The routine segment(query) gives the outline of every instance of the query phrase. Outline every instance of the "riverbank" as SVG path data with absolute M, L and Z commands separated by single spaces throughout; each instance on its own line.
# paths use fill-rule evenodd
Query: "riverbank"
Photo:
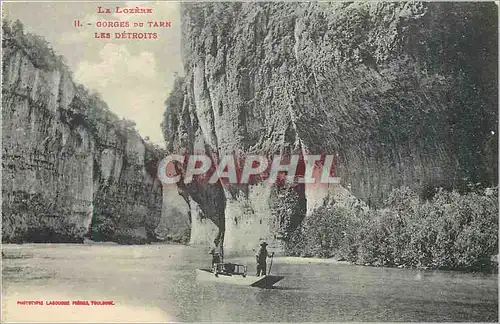
M 332 258 L 310 258 L 300 257 L 282 256 L 284 257 L 280 257 L 274 258 L 276 263 L 277 262 L 278 262 L 294 264 L 310 264 L 314 263 L 314 264 L 318 263 L 331 264 L 352 264 L 347 261 L 340 261 L 336 259 Z
M 352 265 L 352 263 L 345 261 L 340 261 L 336 259 L 332 258 L 310 258 L 304 257 L 282 256 L 274 256 L 272 259 L 273 263 L 294 264 L 317 264 L 348 265 Z M 255 263 L 255 257 L 251 256 L 229 256 L 225 258 L 225 262 L 240 263 L 244 263 L 251 264 Z M 270 263 L 271 259 L 269 258 L 267 262 Z
M 277 256 L 273 258 L 273 263 L 277 264 L 281 263 L 286 264 L 319 264 L 342 265 L 350 265 L 360 267 L 368 267 L 394 269 L 425 270 L 434 271 L 432 270 L 449 271 L 459 273 L 473 273 L 494 274 L 498 274 L 498 265 L 497 256 L 492 257 L 491 264 L 486 267 L 478 269 L 472 269 L 468 268 L 462 269 L 448 269 L 444 268 L 440 269 L 422 266 L 407 266 L 403 265 L 395 266 L 371 264 L 365 264 L 355 263 L 345 260 L 340 260 L 336 258 L 303 257 L 287 256 Z M 255 263 L 254 257 L 227 257 L 225 261 L 236 263 L 251 264 Z M 270 264 L 270 258 L 267 263 Z

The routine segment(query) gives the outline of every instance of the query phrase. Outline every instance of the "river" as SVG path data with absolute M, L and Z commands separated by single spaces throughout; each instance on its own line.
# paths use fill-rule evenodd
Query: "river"
M 5 255 L 2 266 L 3 277 L 2 316 L 4 321 L 45 322 L 105 321 L 130 322 L 194 322 L 207 321 L 256 322 L 408 321 L 433 322 L 482 321 L 498 321 L 498 275 L 460 273 L 454 272 L 365 267 L 331 262 L 311 262 L 306 259 L 280 258 L 273 260 L 272 273 L 286 276 L 273 290 L 195 281 L 195 269 L 207 265 L 211 260 L 206 250 L 178 245 L 148 245 L 134 246 L 78 244 L 31 244 L 19 245 L 9 244 L 1 246 Z M 106 306 L 18 305 L 21 300 L 59 301 L 66 300 L 111 300 L 115 304 Z M 255 265 L 252 258 L 239 258 L 234 261 L 247 263 L 253 273 Z

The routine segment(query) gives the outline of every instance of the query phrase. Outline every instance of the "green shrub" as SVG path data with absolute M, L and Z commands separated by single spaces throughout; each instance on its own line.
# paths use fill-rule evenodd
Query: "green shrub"
M 91 239 L 94 241 L 112 241 L 117 231 L 117 226 L 115 222 L 111 216 L 107 214 L 103 215 L 95 213 L 92 221 L 91 230 Z
M 293 234 L 287 248 L 289 254 L 294 255 L 329 257 L 335 256 L 354 263 L 381 266 L 399 266 L 424 268 L 474 270 L 486 271 L 497 265 L 489 260 L 498 253 L 498 188 L 491 188 L 480 194 L 474 192 L 463 194 L 439 190 L 431 200 L 421 201 L 417 194 L 406 188 L 400 188 L 391 193 L 383 209 L 369 210 L 350 204 L 323 206 L 314 211 Z

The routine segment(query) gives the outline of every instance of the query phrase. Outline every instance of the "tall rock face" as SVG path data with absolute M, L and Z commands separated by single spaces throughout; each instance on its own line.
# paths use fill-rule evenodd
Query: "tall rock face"
M 155 230 L 160 222 L 162 205 L 162 185 L 156 178 L 156 163 L 164 153 L 144 142 L 129 122 L 121 120 L 109 111 L 104 102 L 81 86 L 75 85 L 68 70 L 49 48 L 47 43 L 40 37 L 23 33 L 19 23 L 11 27 L 4 23 L 3 54 L 2 145 L 3 149 L 2 168 L 2 242 L 82 242 L 84 237 L 96 240 L 107 240 L 125 243 L 140 243 L 156 239 Z
M 245 188 L 223 185 L 199 188 L 186 187 L 182 189 L 191 211 L 191 221 L 201 227 L 208 218 L 220 229 L 226 248 L 238 250 L 255 246 L 258 239 L 277 240 L 284 224 L 296 224 L 327 197 L 353 195 L 376 207 L 385 199 L 391 190 L 404 185 L 417 190 L 425 199 L 438 187 L 464 189 L 470 184 L 491 185 L 498 183 L 497 131 L 498 125 L 497 6 L 493 3 L 421 3 L 351 2 L 344 3 L 191 3 L 182 5 L 182 30 L 185 73 L 167 102 L 163 126 L 169 152 L 178 154 L 204 152 L 213 156 L 280 153 L 335 154 L 335 174 L 341 178 L 341 185 L 317 186 L 307 185 L 303 188 L 275 188 L 263 185 L 252 185 Z M 224 196 L 224 205 L 209 209 L 214 194 Z M 204 195 L 204 200 L 194 198 L 193 192 Z

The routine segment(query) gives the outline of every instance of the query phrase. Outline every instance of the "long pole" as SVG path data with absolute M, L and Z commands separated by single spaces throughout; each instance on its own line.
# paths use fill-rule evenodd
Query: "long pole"
M 269 275 L 271 271 L 272 264 L 274 255 L 274 251 L 271 256 L 271 260 L 269 269 L 268 274 Z

